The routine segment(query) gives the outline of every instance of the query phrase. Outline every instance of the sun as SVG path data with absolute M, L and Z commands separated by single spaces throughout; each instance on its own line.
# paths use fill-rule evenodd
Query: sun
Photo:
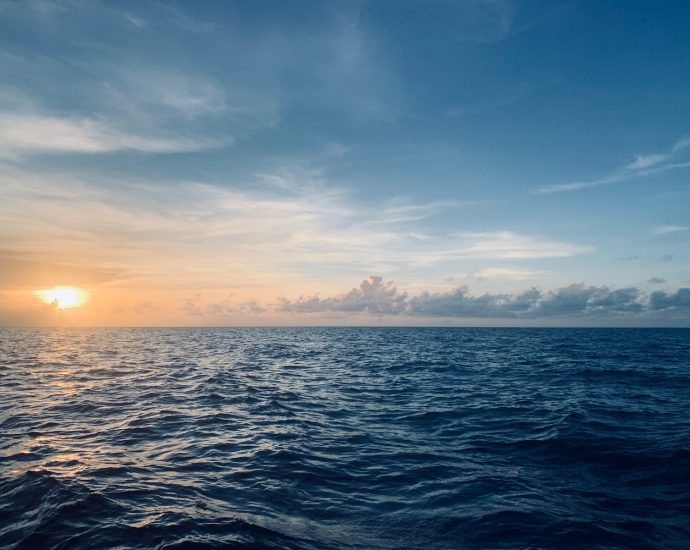
M 78 288 L 66 286 L 61 286 L 48 289 L 39 290 L 34 293 L 47 304 L 55 304 L 58 309 L 66 309 L 78 307 L 86 303 L 89 296 L 87 292 Z

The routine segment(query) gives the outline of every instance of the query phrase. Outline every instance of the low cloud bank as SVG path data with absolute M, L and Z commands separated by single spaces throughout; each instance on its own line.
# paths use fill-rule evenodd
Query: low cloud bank
M 690 288 L 682 288 L 672 293 L 657 290 L 649 295 L 634 287 L 620 289 L 574 284 L 546 292 L 534 288 L 515 294 L 492 294 L 472 295 L 467 287 L 461 287 L 449 292 L 441 293 L 424 292 L 413 297 L 399 290 L 393 281 L 384 281 L 380 276 L 370 276 L 357 287 L 343 294 L 324 298 L 317 296 L 302 296 L 295 300 L 281 299 L 277 309 L 282 312 L 305 313 L 330 312 L 364 312 L 374 315 L 394 315 L 426 317 L 456 317 L 532 319 L 543 317 L 556 317 L 605 316 L 655 313 L 682 314 L 690 317 Z

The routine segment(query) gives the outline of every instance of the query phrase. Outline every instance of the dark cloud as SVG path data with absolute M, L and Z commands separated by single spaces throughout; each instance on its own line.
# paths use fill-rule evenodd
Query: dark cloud
M 477 318 L 532 319 L 550 317 L 598 317 L 643 314 L 664 309 L 690 307 L 690 289 L 682 289 L 671 295 L 658 291 L 649 296 L 636 288 L 612 289 L 606 286 L 589 286 L 579 283 L 546 292 L 534 288 L 515 294 L 490 294 L 472 295 L 467 287 L 461 287 L 449 292 L 437 293 L 424 292 L 412 297 L 398 290 L 394 282 L 384 282 L 382 278 L 371 276 L 357 287 L 345 294 L 324 298 L 317 296 L 301 297 L 293 301 L 282 298 L 278 311 L 301 313 L 332 312 L 365 312 L 382 315 L 402 315 L 416 317 Z
M 407 293 L 399 292 L 393 281 L 384 282 L 381 276 L 371 276 L 357 287 L 344 294 L 329 298 L 321 298 L 317 296 L 306 297 L 301 295 L 295 302 L 282 298 L 278 308 L 281 311 L 306 313 L 310 312 L 333 311 L 344 312 L 360 312 L 364 311 L 374 314 L 403 314 L 408 305 Z
M 651 294 L 649 300 L 649 308 L 654 311 L 663 310 L 690 310 L 690 288 L 680 288 L 674 293 L 667 293 L 663 291 L 656 291 Z
M 438 317 L 515 317 L 528 311 L 535 306 L 541 294 L 536 288 L 517 295 L 497 294 L 484 294 L 480 296 L 470 296 L 467 287 L 461 287 L 448 293 L 432 294 L 425 292 L 409 300 L 405 313 L 412 315 Z
M 433 294 L 425 293 L 411 299 L 407 312 L 413 315 L 455 317 L 479 317 L 530 318 L 548 316 L 559 316 L 637 311 L 642 310 L 642 305 L 637 302 L 639 292 L 635 289 L 611 290 L 607 287 L 590 287 L 580 284 L 574 284 L 545 294 L 535 288 L 518 294 L 485 294 L 475 297 L 468 295 L 468 288 L 460 288 L 448 293 Z
M 637 289 L 631 288 L 612 290 L 605 286 L 600 287 L 588 286 L 581 284 L 573 284 L 547 293 L 537 306 L 531 313 L 536 317 L 554 315 L 571 315 L 615 313 L 641 311 L 644 306 L 638 302 L 639 293 Z
M 662 284 L 666 283 L 666 280 L 662 278 L 658 277 L 653 277 L 646 281 L 650 284 Z

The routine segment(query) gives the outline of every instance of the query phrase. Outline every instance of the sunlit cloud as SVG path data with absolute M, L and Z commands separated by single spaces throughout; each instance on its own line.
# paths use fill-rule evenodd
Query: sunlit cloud
M 506 231 L 474 233 L 425 232 L 439 208 L 458 208 L 449 203 L 365 205 L 358 204 L 348 189 L 287 185 L 275 192 L 270 189 L 250 190 L 193 182 L 152 183 L 119 181 L 115 186 L 97 185 L 49 176 L 38 178 L 18 172 L 12 177 L 3 177 L 7 195 L 0 207 L 0 225 L 18 235 L 11 246 L 21 250 L 109 269 L 122 269 L 122 275 L 163 274 L 168 284 L 190 279 L 210 284 L 242 278 L 245 274 L 300 273 L 317 265 L 352 271 L 387 263 L 393 266 L 420 266 L 471 259 L 539 259 L 567 257 L 592 251 L 592 247 Z M 186 260 L 171 262 L 172 258 Z
M 35 291 L 35 295 L 41 299 L 45 304 L 53 304 L 59 309 L 67 309 L 79 307 L 85 304 L 88 300 L 89 296 L 87 292 L 79 288 L 64 286 L 45 289 Z

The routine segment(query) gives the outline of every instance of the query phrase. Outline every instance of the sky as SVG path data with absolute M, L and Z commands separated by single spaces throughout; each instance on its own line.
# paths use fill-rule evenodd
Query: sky
M 103 2 L 92 0 L 0 0 L 0 325 L 157 326 L 360 325 L 690 326 L 690 4 L 682 1 L 462 0 Z M 70 286 L 89 297 L 78 308 L 45 299 L 47 288 Z

